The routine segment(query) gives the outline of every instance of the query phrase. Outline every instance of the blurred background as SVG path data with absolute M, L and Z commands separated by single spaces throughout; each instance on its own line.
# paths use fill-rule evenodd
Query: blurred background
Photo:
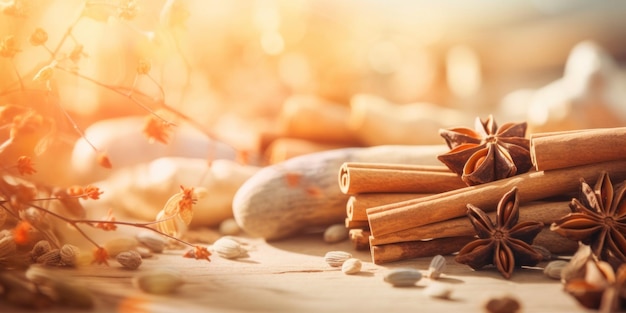
M 13 0 L 3 2 L 5 14 L 17 6 L 24 8 L 25 16 L 4 15 L 0 20 L 0 36 L 15 35 L 21 51 L 10 60 L 0 60 L 0 94 L 5 101 L 16 101 L 17 72 L 29 84 L 38 70 L 50 62 L 49 51 L 28 45 L 28 38 L 35 28 L 42 27 L 48 34 L 47 49 L 58 51 L 56 58 L 68 55 L 80 45 L 82 50 L 72 67 L 79 73 L 111 86 L 140 91 L 146 96 L 145 105 L 156 110 L 161 100 L 217 132 L 243 131 L 247 128 L 270 127 L 282 110 L 286 100 L 295 95 L 310 95 L 328 102 L 348 106 L 356 94 L 375 95 L 393 104 L 428 103 L 482 117 L 492 112 L 504 119 L 529 119 L 527 112 L 539 90 L 562 79 L 574 48 L 581 43 L 590 43 L 568 70 L 582 77 L 584 87 L 552 88 L 547 100 L 542 98 L 540 107 L 550 107 L 549 102 L 571 102 L 565 93 L 587 94 L 599 84 L 622 86 L 620 64 L 626 56 L 626 40 L 622 31 L 626 26 L 626 3 L 619 1 L 563 0 L 460 1 L 390 0 L 211 0 L 143 1 Z M 146 113 L 145 109 L 130 102 L 127 98 L 74 75 L 56 71 L 54 90 L 62 106 L 84 127 L 104 118 Z M 612 108 L 599 119 L 607 124 L 568 124 L 567 128 L 621 125 L 622 119 L 604 120 L 616 110 Z M 151 79 L 137 78 L 136 68 L 140 60 L 149 60 Z M 611 106 L 621 108 L 621 92 L 611 91 Z M 572 108 L 557 105 L 543 116 Z M 607 84 L 604 76 L 619 77 L 616 84 Z M 592 111 L 597 112 L 598 96 L 594 96 Z

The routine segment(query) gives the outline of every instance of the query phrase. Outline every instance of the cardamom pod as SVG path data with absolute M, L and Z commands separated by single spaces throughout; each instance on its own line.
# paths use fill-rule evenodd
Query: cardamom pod
M 117 262 L 123 266 L 125 268 L 133 270 L 137 269 L 142 263 L 142 258 L 138 251 L 130 250 L 123 252 L 119 253 L 116 257 Z
M 340 267 L 347 260 L 351 258 L 352 258 L 352 254 L 349 253 L 344 251 L 330 251 L 326 253 L 324 258 L 326 263 L 333 267 Z

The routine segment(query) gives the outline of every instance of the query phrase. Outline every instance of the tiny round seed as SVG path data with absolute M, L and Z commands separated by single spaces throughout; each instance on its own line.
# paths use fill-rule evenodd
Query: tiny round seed
M 362 266 L 362 262 L 358 259 L 354 258 L 351 258 L 347 260 L 342 264 L 342 272 L 348 275 L 356 274 L 357 273 L 361 271 Z

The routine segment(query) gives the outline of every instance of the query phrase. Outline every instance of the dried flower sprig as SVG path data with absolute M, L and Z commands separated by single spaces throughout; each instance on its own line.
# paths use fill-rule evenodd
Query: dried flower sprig
M 192 207 L 195 202 L 194 193 L 194 188 L 187 188 L 181 185 L 181 191 L 173 196 L 166 204 L 164 210 L 168 214 L 160 214 L 156 220 L 151 222 L 135 222 L 117 221 L 110 210 L 105 219 L 99 220 L 70 218 L 50 210 L 34 202 L 52 200 L 59 198 L 30 198 L 27 206 L 64 222 L 79 232 L 84 238 L 96 247 L 93 256 L 95 264 L 106 264 L 106 258 L 108 251 L 93 239 L 81 228 L 81 224 L 108 231 L 112 231 L 121 225 L 150 230 L 177 242 L 195 249 L 194 258 L 209 260 L 210 252 L 202 247 L 194 245 L 180 238 L 181 233 L 180 224 L 188 225 L 192 217 Z M 84 187 L 74 186 L 66 192 L 67 198 L 80 199 L 90 199 L 97 200 L 102 192 L 97 187 L 91 186 Z M 32 241 L 30 233 L 35 226 L 25 220 L 21 220 L 13 230 L 16 244 L 26 244 Z M 13 210 L 6 206 L 7 200 L 0 200 L 0 207 L 13 216 L 17 216 Z

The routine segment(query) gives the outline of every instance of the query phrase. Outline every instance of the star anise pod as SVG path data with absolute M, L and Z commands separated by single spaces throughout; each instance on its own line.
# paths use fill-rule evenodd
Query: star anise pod
M 615 312 L 620 311 L 626 308 L 626 264 L 621 264 L 616 273 L 609 263 L 595 259 L 591 259 L 586 262 L 584 277 L 568 280 L 564 282 L 564 290 L 571 295 L 582 305 L 587 308 L 599 310 L 601 312 Z
M 498 127 L 492 115 L 484 121 L 477 117 L 474 130 L 464 127 L 460 127 L 440 130 L 440 134 L 445 140 L 451 150 L 445 154 L 439 155 L 438 159 L 454 172 L 461 176 L 462 180 L 469 185 L 476 185 L 509 177 L 526 172 L 532 167 L 529 146 L 529 141 L 525 136 L 527 123 L 507 123 Z
M 626 262 L 626 204 L 624 197 L 626 190 L 626 182 L 613 186 L 607 172 L 603 172 L 597 181 L 593 190 L 584 180 L 581 180 L 581 197 L 571 199 L 570 206 L 573 212 L 554 222 L 551 226 L 552 230 L 565 237 L 591 246 L 593 254 L 602 260 L 606 261 L 622 263 Z
M 524 222 L 518 224 L 519 212 L 519 201 L 517 195 L 517 188 L 513 187 L 510 191 L 505 194 L 499 202 L 496 211 L 496 220 L 495 225 L 488 215 L 481 209 L 469 203 L 467 214 L 479 238 L 465 245 L 459 252 L 455 259 L 457 262 L 468 265 L 477 271 L 487 265 L 493 264 L 506 279 L 510 278 L 516 266 L 533 266 L 542 260 L 542 254 L 534 250 L 531 245 L 535 237 L 543 228 L 543 222 Z

